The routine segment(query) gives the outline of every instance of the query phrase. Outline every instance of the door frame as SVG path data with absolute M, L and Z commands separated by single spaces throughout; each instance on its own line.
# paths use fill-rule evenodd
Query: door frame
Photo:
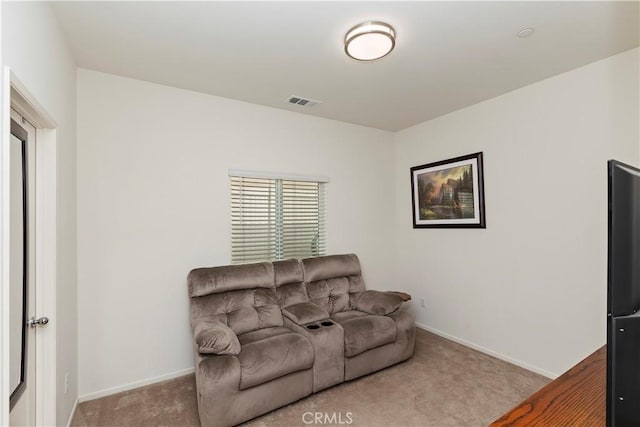
M 8 257 L 1 255 L 9 252 L 9 165 L 10 113 L 12 108 L 17 111 L 36 128 L 36 171 L 35 213 L 36 217 L 35 262 L 36 279 L 35 283 L 36 315 L 50 317 L 50 321 L 46 328 L 40 328 L 36 336 L 36 397 L 35 420 L 37 426 L 56 425 L 57 341 L 56 309 L 57 305 L 57 123 L 8 66 L 2 69 L 2 89 L 0 152 L 0 321 L 0 414 L 0 426 L 9 424 L 9 312 L 9 266 Z

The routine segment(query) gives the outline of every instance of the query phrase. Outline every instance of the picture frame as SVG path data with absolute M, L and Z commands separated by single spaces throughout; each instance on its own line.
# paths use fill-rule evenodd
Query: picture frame
M 413 228 L 486 228 L 483 168 L 483 152 L 471 154 L 421 165 L 410 168 L 412 199 L 412 214 Z

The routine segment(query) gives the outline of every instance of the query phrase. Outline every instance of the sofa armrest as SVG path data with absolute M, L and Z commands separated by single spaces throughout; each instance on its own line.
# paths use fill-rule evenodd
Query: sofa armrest
M 355 309 L 369 314 L 380 315 L 387 315 L 393 313 L 401 306 L 404 301 L 402 297 L 393 293 L 370 290 L 368 290 L 361 293 L 355 304 Z
M 397 291 L 387 291 L 387 293 L 394 294 L 399 296 L 404 300 L 402 301 L 407 302 L 411 300 L 412 299 L 411 295 L 405 292 Z
M 283 315 L 293 322 L 299 325 L 303 325 L 321 320 L 328 319 L 330 316 L 328 312 L 312 302 L 305 302 L 288 306 L 282 309 Z
M 226 325 L 218 320 L 210 319 L 202 319 L 196 322 L 194 329 L 194 339 L 199 353 L 204 354 L 231 355 L 235 355 L 240 354 L 241 346 L 235 333 Z

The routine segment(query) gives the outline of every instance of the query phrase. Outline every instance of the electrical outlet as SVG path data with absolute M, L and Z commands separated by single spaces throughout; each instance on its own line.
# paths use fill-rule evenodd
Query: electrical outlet
M 68 394 L 69 382 L 69 375 L 68 371 L 65 375 L 64 382 L 64 393 L 65 395 Z
M 425 302 L 424 298 L 421 298 L 420 301 L 420 307 L 422 308 L 426 308 Z

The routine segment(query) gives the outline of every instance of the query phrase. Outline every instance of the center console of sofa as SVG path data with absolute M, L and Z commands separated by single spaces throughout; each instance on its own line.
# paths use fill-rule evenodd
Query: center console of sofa
M 343 329 L 330 319 L 330 314 L 324 309 L 309 301 L 304 275 L 303 264 L 297 259 L 273 262 L 277 299 L 284 317 L 284 326 L 289 329 L 306 337 L 311 343 L 315 351 L 315 358 L 313 368 L 313 393 L 344 381 L 344 336 Z
M 400 296 L 391 293 L 366 290 L 357 255 L 350 254 L 262 263 L 193 269 L 188 277 L 189 291 L 196 363 L 196 382 L 200 420 L 203 426 L 222 426 L 235 425 L 342 382 L 354 379 L 410 358 L 414 351 L 415 325 L 409 311 L 399 309 L 404 301 Z

